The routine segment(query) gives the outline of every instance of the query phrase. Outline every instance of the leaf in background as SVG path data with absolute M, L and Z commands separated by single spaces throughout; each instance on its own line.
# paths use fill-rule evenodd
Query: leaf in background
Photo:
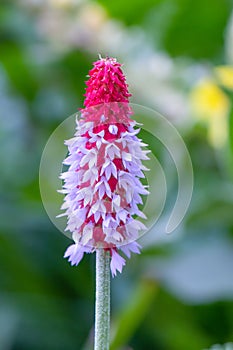
M 106 8 L 112 17 L 119 19 L 123 21 L 127 24 L 129 25 L 133 25 L 141 23 L 144 18 L 145 14 L 150 11 L 152 7 L 161 2 L 161 0 L 144 0 L 143 2 L 140 0 L 135 0 L 133 3 L 130 1 L 127 2 L 123 0 L 114 1 L 102 0 L 99 2 L 106 7 Z
M 136 330 L 140 325 L 149 309 L 152 303 L 157 291 L 157 287 L 155 283 L 150 280 L 142 281 L 138 288 L 133 294 L 131 300 L 127 302 L 122 311 L 113 325 L 113 331 L 114 335 L 111 342 L 110 350 L 116 350 L 120 348 L 127 343 L 134 334 Z
M 223 34 L 231 11 L 231 2 L 228 0 L 213 0 L 201 1 L 199 0 L 194 2 L 191 0 L 176 0 L 177 10 L 172 19 L 164 37 L 164 49 L 169 52 L 173 56 L 188 56 L 198 59 L 202 58 L 217 59 L 221 58 L 224 36 Z

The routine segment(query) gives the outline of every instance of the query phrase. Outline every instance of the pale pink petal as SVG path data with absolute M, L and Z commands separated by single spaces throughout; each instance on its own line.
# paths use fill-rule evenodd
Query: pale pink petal
M 91 248 L 89 247 L 82 246 L 76 243 L 77 244 L 72 244 L 72 245 L 68 247 L 64 255 L 64 258 L 70 258 L 67 260 L 71 263 L 72 267 L 74 265 L 78 265 L 82 259 L 84 254 L 85 253 L 89 253 L 91 252 Z
M 134 254 L 138 254 L 142 253 L 140 251 L 141 246 L 140 246 L 136 241 L 132 242 L 128 244 L 124 245 L 118 248 L 129 258 L 131 257 L 131 252 L 136 253 Z
M 122 269 L 126 262 L 124 258 L 123 258 L 113 249 L 111 249 L 111 256 L 112 254 L 111 260 L 110 267 L 112 275 L 112 277 L 116 276 L 117 271 L 122 272 Z

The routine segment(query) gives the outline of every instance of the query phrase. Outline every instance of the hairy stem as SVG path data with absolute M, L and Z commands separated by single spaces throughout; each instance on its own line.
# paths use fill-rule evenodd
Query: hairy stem
M 94 350 L 109 350 L 109 345 L 110 323 L 110 256 L 109 251 L 104 251 L 106 250 L 100 248 L 96 250 L 96 294 L 95 317 L 95 333 Z

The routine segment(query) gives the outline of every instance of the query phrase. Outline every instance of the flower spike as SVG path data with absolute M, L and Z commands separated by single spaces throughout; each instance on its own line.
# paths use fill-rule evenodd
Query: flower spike
M 141 196 L 149 193 L 146 187 L 141 184 L 140 179 L 144 177 L 143 171 L 148 169 L 142 164 L 142 160 L 148 159 L 147 150 L 142 150 L 145 145 L 136 135 L 140 131 L 135 129 L 136 122 L 131 119 L 132 111 L 129 105 L 129 93 L 124 74 L 121 69 L 121 64 L 114 58 L 106 57 L 94 62 L 94 67 L 89 73 L 84 104 L 85 108 L 81 109 L 81 116 L 77 123 L 75 137 L 65 142 L 69 151 L 68 157 L 64 160 L 64 164 L 69 166 L 68 171 L 61 174 L 61 178 L 64 182 L 62 193 L 66 194 L 61 208 L 68 219 L 66 230 L 71 231 L 74 242 L 67 250 L 64 256 L 74 265 L 78 265 L 85 253 L 91 253 L 100 248 L 110 251 L 111 259 L 110 267 L 113 276 L 125 266 L 125 260 L 118 252 L 122 251 L 129 259 L 132 253 L 140 254 L 140 245 L 135 241 L 139 236 L 139 232 L 146 229 L 143 223 L 135 218 L 136 216 L 146 218 L 144 214 L 139 210 L 138 205 L 143 203 Z

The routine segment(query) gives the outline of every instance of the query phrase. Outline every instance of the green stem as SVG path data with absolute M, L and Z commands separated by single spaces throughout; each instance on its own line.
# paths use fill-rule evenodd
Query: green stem
M 95 337 L 94 350 L 109 350 L 109 345 L 110 323 L 110 256 L 109 252 L 100 248 L 96 250 L 96 295 L 95 318 Z

